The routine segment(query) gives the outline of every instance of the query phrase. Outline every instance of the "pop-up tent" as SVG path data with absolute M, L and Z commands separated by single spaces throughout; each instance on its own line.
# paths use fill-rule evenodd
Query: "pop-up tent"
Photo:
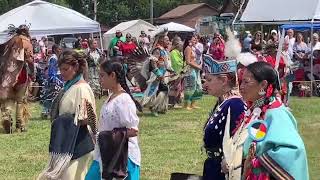
M 249 0 L 245 9 L 239 21 L 246 24 L 250 23 L 277 24 L 283 24 L 293 22 L 308 22 L 316 20 L 320 20 L 320 0 L 309 0 L 305 1 L 297 0 Z
M 54 4 L 39 0 L 36 0 L 29 3 L 14 9 L 0 16 L 0 42 L 2 42 L 9 38 L 7 34 L 9 24 L 13 24 L 17 27 L 22 24 L 30 24 L 30 32 L 32 36 L 43 36 L 47 35 L 68 34 L 87 33 L 100 32 L 100 24 L 97 22 L 73 10 Z
M 196 30 L 194 29 L 189 27 L 182 24 L 172 22 L 158 26 L 161 28 L 168 29 L 169 32 L 193 32 Z
M 130 33 L 132 37 L 136 37 L 137 39 L 140 35 L 141 33 L 141 31 L 145 31 L 146 34 L 152 36 L 157 29 L 156 27 L 149 23 L 145 21 L 138 19 L 139 20 L 135 20 L 124 22 L 123 22 L 114 27 L 105 33 L 103 35 L 104 43 L 104 47 L 106 48 L 108 47 L 111 40 L 115 35 L 116 31 L 121 31 L 124 37 L 127 34 L 125 33 Z
M 314 24 L 308 23 L 306 24 L 287 24 L 280 26 L 280 29 L 284 29 L 286 30 L 291 29 L 299 31 L 309 31 L 312 27 L 315 30 L 319 30 L 320 28 L 320 23 Z

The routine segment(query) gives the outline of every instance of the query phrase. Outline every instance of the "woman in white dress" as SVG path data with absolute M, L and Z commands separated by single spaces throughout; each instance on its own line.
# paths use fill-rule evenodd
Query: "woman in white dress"
M 101 137 L 100 134 L 107 131 L 112 132 L 116 131 L 120 129 L 125 129 L 126 133 L 126 137 L 124 137 L 128 142 L 128 153 L 127 168 L 122 168 L 126 176 L 126 180 L 140 180 L 140 164 L 141 160 L 140 149 L 138 143 L 138 129 L 139 119 L 137 115 L 137 108 L 140 112 L 142 109 L 141 105 L 133 98 L 126 83 L 125 74 L 125 69 L 121 63 L 114 61 L 104 61 L 100 67 L 100 80 L 103 88 L 111 91 L 111 93 L 103 105 L 101 109 L 99 125 L 98 129 L 99 133 L 94 155 L 94 160 L 88 173 L 86 179 L 89 180 L 95 180 L 106 179 L 105 174 L 110 175 L 107 177 L 119 178 L 119 169 L 117 174 L 112 174 L 104 172 L 105 165 L 103 165 L 103 157 L 110 156 L 111 149 L 102 150 L 100 141 Z M 117 165 L 119 160 L 115 160 Z M 116 158 L 112 158 L 113 161 Z

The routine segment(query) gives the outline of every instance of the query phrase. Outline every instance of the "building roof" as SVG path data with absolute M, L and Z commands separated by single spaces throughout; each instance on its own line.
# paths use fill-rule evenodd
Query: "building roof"
M 170 11 L 164 14 L 157 19 L 168 19 L 181 17 L 195 10 L 204 6 L 206 6 L 214 10 L 215 11 L 219 11 L 216 8 L 212 7 L 205 3 L 199 3 L 195 4 L 181 5 Z

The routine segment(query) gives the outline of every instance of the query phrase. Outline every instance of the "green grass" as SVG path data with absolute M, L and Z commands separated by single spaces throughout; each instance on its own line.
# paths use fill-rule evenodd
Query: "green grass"
M 140 129 L 140 144 L 142 155 L 142 162 L 141 173 L 142 179 L 149 180 L 156 180 L 169 179 L 171 172 L 184 172 L 201 174 L 205 155 L 201 154 L 202 138 L 202 130 L 208 114 L 215 102 L 213 98 L 205 96 L 199 103 L 202 109 L 190 112 L 183 110 L 170 110 L 166 115 L 161 115 L 157 118 L 150 116 L 148 112 L 141 116 Z M 29 129 L 28 133 L 8 135 L 0 134 L 0 179 L 9 180 L 20 180 L 34 179 L 45 166 L 48 158 L 48 148 L 50 128 L 50 122 L 39 118 L 41 107 L 37 104 L 32 104 L 31 109 L 33 117 L 29 124 Z M 292 103 L 293 112 L 298 122 L 300 132 L 305 142 L 308 154 L 310 178 L 315 180 L 320 177 L 320 142 L 319 138 L 320 120 L 320 99 L 316 98 L 293 98 Z M 102 100 L 98 100 L 97 107 L 101 106 Z

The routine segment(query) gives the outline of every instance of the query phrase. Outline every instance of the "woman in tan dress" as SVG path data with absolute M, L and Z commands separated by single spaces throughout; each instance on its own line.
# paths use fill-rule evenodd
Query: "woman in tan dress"
M 51 130 L 50 145 L 49 144 L 50 159 L 47 168 L 43 171 L 39 177 L 39 179 L 57 179 L 68 180 L 75 179 L 80 180 L 84 179 L 89 167 L 88 167 L 92 160 L 92 156 L 94 147 L 93 137 L 96 133 L 96 122 L 95 101 L 94 94 L 88 83 L 83 78 L 83 74 L 86 70 L 87 66 L 84 57 L 73 51 L 65 51 L 59 58 L 58 63 L 62 77 L 65 82 L 64 88 L 53 103 L 53 108 L 50 116 L 53 118 Z

